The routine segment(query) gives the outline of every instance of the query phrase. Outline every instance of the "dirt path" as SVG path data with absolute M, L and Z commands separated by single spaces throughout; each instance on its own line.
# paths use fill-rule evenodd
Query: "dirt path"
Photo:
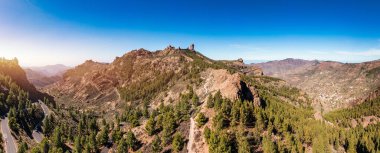
M 197 152 L 193 149 L 193 145 L 195 144 L 195 135 L 196 129 L 195 129 L 196 127 L 194 119 L 194 117 L 191 117 L 190 119 L 189 136 L 189 140 L 187 144 L 187 149 L 188 153 L 193 153 Z M 208 94 L 208 89 L 207 87 L 210 81 L 208 80 L 211 78 L 207 78 L 207 80 L 205 80 L 205 84 L 203 86 L 204 91 L 205 99 L 209 96 L 207 96 Z M 206 101 L 204 101 L 200 107 L 202 108 L 200 109 L 204 109 L 206 106 Z
M 189 136 L 189 140 L 187 146 L 188 153 L 195 153 L 195 152 L 192 148 L 192 147 L 194 143 L 195 126 L 195 123 L 193 118 L 194 117 L 190 118 L 190 125 Z

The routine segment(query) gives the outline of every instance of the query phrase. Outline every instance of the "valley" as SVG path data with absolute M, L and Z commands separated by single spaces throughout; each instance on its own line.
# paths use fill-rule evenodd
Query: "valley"
M 372 94 L 376 94 L 375 91 L 379 90 L 380 83 L 379 78 L 379 71 L 376 71 L 380 65 L 380 61 L 379 60 L 360 63 L 344 63 L 328 61 L 311 61 L 296 59 L 286 59 L 284 60 L 267 62 L 265 63 L 253 64 L 263 69 L 265 75 L 266 75 L 282 79 L 286 81 L 290 84 L 308 93 L 308 94 L 314 101 L 313 107 L 318 107 L 323 112 L 327 112 L 341 108 L 346 108 L 363 102 Z M 378 94 L 372 96 L 375 97 L 379 96 Z

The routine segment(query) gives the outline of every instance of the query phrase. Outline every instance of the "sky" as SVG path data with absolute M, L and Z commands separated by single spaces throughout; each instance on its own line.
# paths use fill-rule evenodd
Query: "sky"
M 209 57 L 216 60 L 225 59 L 229 60 L 243 58 L 247 63 L 260 61 L 279 60 L 287 58 L 298 58 L 310 60 L 330 60 L 344 62 L 362 62 L 380 59 L 380 1 L 374 0 L 239 0 L 94 0 L 0 0 L 0 57 L 12 58 L 17 57 L 21 66 L 40 66 L 54 64 L 62 64 L 73 66 L 80 64 L 89 59 L 101 62 L 112 62 L 116 56 L 121 56 L 130 50 L 142 48 L 154 51 L 165 48 L 168 44 L 185 48 L 194 42 L 196 50 Z

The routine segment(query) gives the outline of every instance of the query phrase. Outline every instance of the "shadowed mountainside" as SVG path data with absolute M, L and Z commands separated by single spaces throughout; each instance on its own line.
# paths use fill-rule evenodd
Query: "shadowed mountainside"
M 50 96 L 37 90 L 34 85 L 30 83 L 27 78 L 26 75 L 25 71 L 18 65 L 18 61 L 17 59 L 9 60 L 4 59 L 0 59 L 0 73 L 8 76 L 23 90 L 29 93 L 29 98 L 30 96 L 31 100 L 36 101 L 39 99 L 50 98 L 48 99 L 52 100 L 54 99 Z

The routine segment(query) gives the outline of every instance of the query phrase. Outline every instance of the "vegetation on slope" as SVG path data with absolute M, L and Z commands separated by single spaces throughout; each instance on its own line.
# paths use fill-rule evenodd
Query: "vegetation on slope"
M 127 105 L 123 114 L 115 116 L 114 122 L 105 120 L 100 116 L 95 116 L 93 112 L 85 112 L 81 113 L 70 108 L 63 108 L 55 109 L 57 116 L 51 117 L 44 123 L 44 127 L 49 126 L 51 130 L 44 130 L 46 139 L 37 146 L 31 147 L 32 153 L 53 152 L 63 152 L 67 151 L 78 152 L 98 152 L 106 147 L 113 146 L 117 152 L 123 153 L 136 151 L 151 152 L 159 152 L 163 150 L 171 150 L 177 152 L 184 148 L 184 136 L 181 131 L 181 127 L 182 123 L 189 120 L 189 115 L 197 105 L 191 101 L 197 97 L 190 87 L 189 92 L 181 95 L 181 100 L 177 102 L 172 102 L 176 105 L 162 105 L 158 108 L 147 112 L 141 110 L 141 108 Z M 155 137 L 154 141 L 150 144 L 142 144 L 142 141 L 138 140 L 132 129 L 137 126 L 141 126 L 142 120 L 150 118 L 145 126 L 146 132 Z
M 191 51 L 186 49 L 177 50 L 169 56 L 179 57 L 179 65 L 181 68 L 179 72 L 170 71 L 164 70 L 160 70 L 155 67 L 152 68 L 148 66 L 134 68 L 134 64 L 136 57 L 131 54 L 127 54 L 124 56 L 122 61 L 125 66 L 123 66 L 121 71 L 123 74 L 124 78 L 130 78 L 133 76 L 131 75 L 142 76 L 138 74 L 145 73 L 153 73 L 148 77 L 143 77 L 139 80 L 131 83 L 124 87 L 119 87 L 119 92 L 123 100 L 127 101 L 143 100 L 148 101 L 155 97 L 159 93 L 163 91 L 168 87 L 170 82 L 174 82 L 180 78 L 185 78 L 186 80 L 190 80 L 190 82 L 199 84 L 201 82 L 200 73 L 208 68 L 221 69 L 226 69 L 231 72 L 236 72 L 236 69 L 229 67 L 222 62 L 216 61 L 211 60 L 204 56 L 199 53 Z M 154 53 L 149 52 L 145 58 L 152 58 Z M 192 61 L 186 61 L 185 58 L 187 57 L 192 59 Z M 116 61 L 119 62 L 121 58 Z
M 362 103 L 351 108 L 338 110 L 337 111 L 329 112 L 328 114 L 324 115 L 325 119 L 336 124 L 340 126 L 346 127 L 350 127 L 352 118 L 353 119 L 358 119 L 362 117 L 369 116 L 373 116 L 380 117 L 380 97 L 378 97 L 373 100 L 367 101 L 366 101 Z
M 305 152 L 312 147 L 312 152 L 332 152 L 332 150 L 344 150 L 348 152 L 374 152 L 380 150 L 380 133 L 378 124 L 368 126 L 367 128 L 359 127 L 352 129 L 346 130 L 342 127 L 335 127 L 313 119 L 313 109 L 306 107 L 296 107 L 285 102 L 278 95 L 287 93 L 288 90 L 262 88 L 259 80 L 251 80 L 258 90 L 263 101 L 261 106 L 256 106 L 251 102 L 245 101 L 243 102 L 239 101 L 229 102 L 229 100 L 214 100 L 219 98 L 212 97 L 214 105 L 210 105 L 217 113 L 213 120 L 212 128 L 205 127 L 204 135 L 209 147 L 209 152 L 252 152 L 261 151 L 270 153 L 275 152 Z
M 42 110 L 38 109 L 36 105 L 32 105 L 28 92 L 26 92 L 19 87 L 10 77 L 2 74 L 0 74 L 0 112 L 1 116 L 8 114 L 9 122 L 9 126 L 17 135 L 21 135 L 25 133 L 30 136 L 32 131 L 43 118 Z
M 152 79 L 143 79 L 136 83 L 119 89 L 122 97 L 126 102 L 123 111 L 116 115 L 114 120 L 105 120 L 103 114 L 98 112 L 85 111 L 81 112 L 75 108 L 53 107 L 54 114 L 46 118 L 43 123 L 43 131 L 46 138 L 38 145 L 32 147 L 22 142 L 19 150 L 30 150 L 34 153 L 51 152 L 99 152 L 104 149 L 111 148 L 118 152 L 179 152 L 184 150 L 185 142 L 189 119 L 192 113 L 197 112 L 196 122 L 198 127 L 203 128 L 203 134 L 211 153 L 216 152 L 262 152 L 266 153 L 279 152 L 308 152 L 311 148 L 313 152 L 330 152 L 334 150 L 350 152 L 375 152 L 380 150 L 380 141 L 379 124 L 370 125 L 366 128 L 360 127 L 346 129 L 338 123 L 333 126 L 326 124 L 322 121 L 314 120 L 313 111 L 309 106 L 310 100 L 297 89 L 286 86 L 282 80 L 269 77 L 247 77 L 242 74 L 242 80 L 257 91 L 261 100 L 259 104 L 252 101 L 244 101 L 224 98 L 220 92 L 210 95 L 207 101 L 207 109 L 212 110 L 215 115 L 199 113 L 200 107 L 199 97 L 190 86 L 200 84 L 200 73 L 208 68 L 215 68 L 230 69 L 230 73 L 236 70 L 216 61 L 207 61 L 205 57 L 190 51 L 183 51 L 186 56 L 191 57 L 192 61 L 181 65 L 187 68 L 175 73 L 171 71 L 149 71 L 156 73 Z M 179 100 L 171 100 L 169 105 L 162 104 L 157 108 L 152 108 L 149 101 L 165 89 L 171 82 L 181 77 L 191 80 L 186 92 L 181 94 Z M 364 104 L 357 109 L 358 114 L 351 116 L 347 113 L 338 113 L 325 118 L 331 121 L 360 116 L 362 111 L 379 103 Z M 26 108 L 18 105 L 11 111 L 10 116 L 17 118 L 18 114 Z M 148 141 L 138 139 L 142 135 L 146 135 Z M 143 127 L 144 131 L 135 131 Z M 183 63 L 184 55 L 180 54 Z M 125 76 L 129 76 L 130 72 L 126 72 Z M 22 126 L 16 119 L 17 125 Z M 12 108 L 6 105 L 5 109 Z M 123 67 L 131 71 L 135 70 Z M 371 114 L 375 112 L 375 108 Z
M 30 133 L 37 123 L 41 121 L 42 117 L 41 111 L 36 108 L 35 104 L 34 106 L 29 98 L 29 94 L 20 88 L 10 77 L 6 76 L 0 74 L 0 87 L 7 90 L 0 92 L 0 114 L 4 115 L 9 112 L 10 127 L 15 131 L 18 132 L 18 127 L 22 127 L 28 133 Z
M 53 98 L 50 96 L 46 94 L 39 92 L 27 79 L 26 74 L 22 68 L 18 65 L 18 61 L 16 58 L 12 60 L 8 60 L 4 58 L 0 58 L 0 74 L 7 76 L 10 78 L 12 78 L 13 82 L 17 85 L 23 90 L 29 93 L 29 97 L 27 97 L 31 100 L 36 101 L 39 99 L 49 98 L 49 99 L 51 102 Z
M 208 144 L 210 152 L 255 152 L 259 151 L 268 152 L 305 152 L 310 149 L 314 152 L 330 152 L 334 150 L 343 150 L 349 152 L 374 152 L 380 150 L 379 125 L 370 125 L 366 128 L 359 127 L 347 130 L 342 127 L 328 125 L 323 122 L 313 119 L 313 111 L 310 107 L 295 106 L 286 102 L 278 96 L 279 92 L 288 93 L 288 90 L 264 88 L 261 78 L 246 79 L 258 89 L 262 101 L 261 105 L 254 104 L 254 102 L 237 100 L 233 101 L 223 98 L 220 93 L 208 97 L 207 107 L 215 111 L 216 115 L 209 120 L 205 117 L 197 117 L 198 126 L 204 128 L 204 136 Z M 200 103 L 192 101 L 198 97 L 189 87 L 188 92 L 183 94 L 179 101 L 167 106 L 161 105 L 156 109 L 147 109 L 147 105 L 127 105 L 124 112 L 116 117 L 115 122 L 98 121 L 101 117 L 93 116 L 91 112 L 83 113 L 61 109 L 57 110 L 58 117 L 63 118 L 70 113 L 74 124 L 53 119 L 53 130 L 49 133 L 45 133 L 49 141 L 44 140 L 40 145 L 32 148 L 32 152 L 42 152 L 43 148 L 55 152 L 73 151 L 78 152 L 96 152 L 111 144 L 119 152 L 135 151 L 150 152 L 172 151 L 177 152 L 183 150 L 185 139 L 182 123 L 188 121 L 190 113 L 196 110 Z M 144 145 L 131 129 L 137 126 L 142 126 L 142 120 L 148 120 L 144 126 L 145 132 L 153 138 L 152 142 Z M 211 122 L 212 126 L 204 126 L 206 122 Z M 130 130 L 121 130 L 126 128 Z

